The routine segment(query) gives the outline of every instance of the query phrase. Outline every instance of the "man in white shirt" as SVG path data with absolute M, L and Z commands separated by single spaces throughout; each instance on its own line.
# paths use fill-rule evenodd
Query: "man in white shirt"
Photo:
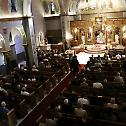
M 89 100 L 88 99 L 83 96 L 85 95 L 81 95 L 80 99 L 79 97 L 77 103 L 80 104 L 84 105 L 88 105 L 89 104 Z
M 103 88 L 103 87 L 102 83 L 98 82 L 94 82 L 93 84 L 93 88 Z
M 31 95 L 28 93 L 30 92 L 27 92 L 25 87 L 22 87 L 21 94 L 27 96 Z

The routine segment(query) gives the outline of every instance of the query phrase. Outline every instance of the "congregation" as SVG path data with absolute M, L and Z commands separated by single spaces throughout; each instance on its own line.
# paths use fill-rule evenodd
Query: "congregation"
M 77 60 L 76 55 L 72 56 L 64 53 L 57 50 L 45 51 L 37 50 L 38 52 L 39 66 L 37 67 L 33 64 L 32 68 L 25 66 L 21 65 L 20 68 L 14 68 L 10 75 L 4 76 L 0 76 L 1 89 L 0 87 L 1 97 L 0 96 L 1 105 L 0 109 L 1 113 L 1 122 L 6 124 L 8 119 L 8 112 L 10 112 L 13 108 L 17 119 L 20 119 L 27 115 L 29 111 L 33 109 L 42 99 L 46 97 L 65 76 L 70 72 L 71 72 L 74 78 L 70 82 L 68 86 L 50 102 L 50 106 L 45 110 L 48 111 L 37 125 L 42 126 L 65 126 L 69 125 L 78 126 L 85 126 L 83 125 L 91 126 L 95 119 L 93 126 L 99 125 L 103 123 L 102 121 L 105 121 L 105 125 L 125 125 L 125 119 L 126 115 L 125 106 L 126 102 L 125 97 L 126 97 L 125 90 L 126 86 L 125 85 L 126 80 L 125 75 L 125 67 L 126 59 L 121 55 L 125 55 L 123 49 L 121 52 L 117 51 L 117 54 L 113 54 L 115 50 L 108 51 L 108 54 L 105 53 L 103 57 L 98 56 L 98 57 L 91 56 L 90 59 L 84 67 L 80 69 L 80 65 Z M 119 54 L 120 53 L 120 59 L 115 56 Z M 72 63 L 74 58 L 76 65 Z

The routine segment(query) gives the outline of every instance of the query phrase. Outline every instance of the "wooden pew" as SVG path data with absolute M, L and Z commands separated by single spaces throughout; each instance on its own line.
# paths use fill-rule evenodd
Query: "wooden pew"
M 52 83 L 49 79 L 46 81 L 45 82 L 43 85 L 43 87 L 47 94 L 51 91 L 52 87 Z
M 8 122 L 9 126 L 16 126 L 17 122 L 16 114 L 15 113 L 15 109 L 11 109 L 7 114 Z
M 37 91 L 38 96 L 38 100 L 41 101 L 44 97 L 44 92 L 43 85 L 40 85 Z
M 21 100 L 25 99 L 27 104 L 29 107 L 30 108 L 32 108 L 36 106 L 37 102 L 35 91 L 33 91 L 33 92 L 28 95 L 30 96 L 23 95 L 21 94 L 19 95 L 20 99 L 23 99 Z
M 120 89 L 120 90 L 117 88 L 118 89 L 114 88 L 102 88 L 104 89 L 90 87 L 84 88 L 80 87 L 82 86 L 71 85 L 69 88 L 70 92 L 74 91 L 79 94 L 83 94 L 84 93 L 88 95 L 90 94 L 91 95 L 95 95 L 93 94 L 98 95 L 108 96 L 115 97 L 126 98 L 126 94 L 125 90 L 121 89 L 123 90 Z
M 19 104 L 18 108 L 17 109 L 18 118 L 22 118 L 28 114 L 28 106 L 25 99 L 23 99 Z
M 57 79 L 55 74 L 53 74 L 50 79 L 50 80 L 52 83 L 52 87 L 55 87 L 58 82 L 58 77 Z
M 126 126 L 126 123 L 117 122 L 115 121 L 111 121 L 100 119 L 92 118 L 88 118 L 86 122 L 87 125 L 92 126 Z

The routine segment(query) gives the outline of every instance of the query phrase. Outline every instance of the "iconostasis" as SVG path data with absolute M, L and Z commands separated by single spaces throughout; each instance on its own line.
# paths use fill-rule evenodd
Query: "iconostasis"
M 73 40 L 79 44 L 83 43 L 84 44 L 110 44 L 114 43 L 117 44 L 126 45 L 126 19 L 122 18 L 108 18 L 104 20 L 102 17 L 97 17 L 93 20 L 85 20 L 71 21 L 70 23 L 71 33 L 73 37 Z

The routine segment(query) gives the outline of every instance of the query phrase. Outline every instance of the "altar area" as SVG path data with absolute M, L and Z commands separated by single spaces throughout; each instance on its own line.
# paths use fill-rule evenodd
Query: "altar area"
M 104 54 L 108 52 L 108 50 L 114 49 L 118 50 L 122 50 L 125 49 L 125 46 L 121 45 L 117 45 L 113 47 L 113 45 L 107 44 L 109 45 L 104 44 L 100 44 L 86 45 L 82 45 L 82 44 L 78 46 L 76 46 L 71 48 L 71 51 L 69 49 L 69 53 L 70 52 L 72 52 L 73 56 L 75 53 L 79 62 L 79 64 L 84 64 L 82 65 L 86 64 L 89 59 L 89 56 L 90 58 L 93 53 L 94 57 L 97 57 L 99 54 L 101 57 L 105 55 Z M 86 46 L 86 48 L 84 47 Z
M 115 45 L 121 45 L 126 46 L 126 18 L 110 18 L 99 16 L 100 17 L 95 17 L 91 19 L 93 20 L 86 19 L 82 20 L 72 21 L 70 23 L 70 28 L 71 34 L 73 37 L 74 38 L 70 41 L 71 47 L 80 45 L 82 44 L 87 46 L 87 50 L 88 48 L 88 46 L 93 46 L 97 47 L 93 49 L 95 49 L 99 47 L 99 45 L 104 45 L 108 48 L 112 48 L 117 46 Z

